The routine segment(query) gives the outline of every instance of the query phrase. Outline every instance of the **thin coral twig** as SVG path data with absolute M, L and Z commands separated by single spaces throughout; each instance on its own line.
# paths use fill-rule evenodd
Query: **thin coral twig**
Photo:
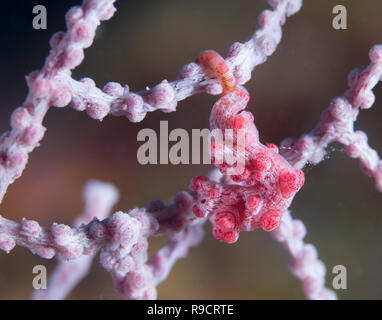
M 55 269 L 49 278 L 47 288 L 44 290 L 40 289 L 33 292 L 32 299 L 37 300 L 58 300 L 65 299 L 70 292 L 88 273 L 92 263 L 95 253 L 87 255 L 84 255 L 74 260 L 66 261 L 60 258 Z M 94 218 L 103 219 L 109 215 L 112 208 L 118 200 L 119 196 L 117 189 L 113 185 L 93 180 L 87 183 L 84 189 L 85 210 L 75 221 L 73 225 L 78 226 L 90 223 Z
M 137 122 L 142 120 L 148 112 L 159 110 L 166 112 L 176 111 L 177 102 L 198 93 L 205 92 L 215 95 L 223 93 L 223 87 L 220 81 L 204 68 L 200 62 L 193 62 L 185 65 L 181 70 L 177 79 L 171 82 L 164 80 L 159 84 L 151 88 L 134 93 L 129 91 L 129 87 L 113 82 L 108 83 L 102 90 L 96 87 L 92 79 L 87 78 L 77 81 L 65 75 L 59 79 L 72 91 L 72 105 L 74 109 L 81 111 L 86 110 L 92 118 L 101 119 L 108 114 L 119 116 L 126 116 L 130 121 Z M 243 43 L 236 42 L 228 49 L 226 62 L 238 84 L 245 84 L 251 77 L 251 73 L 256 66 L 264 62 L 275 50 L 282 37 L 282 26 L 285 22 L 286 17 L 298 12 L 302 4 L 302 0 L 271 0 L 270 3 L 274 10 L 265 10 L 258 18 L 260 27 L 247 42 Z
M 115 0 L 84 0 L 82 7 L 74 7 L 66 14 L 67 33 L 58 32 L 51 39 L 50 44 L 52 49 L 41 71 L 35 71 L 27 77 L 29 89 L 28 96 L 22 106 L 14 111 L 11 122 L 12 129 L 0 138 L 0 203 L 3 198 L 8 186 L 21 176 L 28 160 L 28 154 L 38 146 L 46 130 L 42 125 L 44 117 L 50 106 L 63 107 L 71 102 L 74 109 L 81 111 L 85 110 L 92 118 L 102 120 L 107 114 L 124 115 L 132 122 L 142 121 L 147 112 L 160 109 L 167 112 L 175 111 L 177 101 L 182 100 L 196 93 L 205 92 L 212 94 L 220 94 L 222 90 L 221 83 L 207 74 L 199 64 L 191 63 L 185 66 L 179 75 L 179 79 L 171 83 L 164 81 L 150 90 L 146 90 L 136 93 L 130 93 L 127 85 L 123 88 L 120 84 L 113 82 L 108 83 L 102 90 L 98 89 L 92 79 L 87 78 L 77 81 L 71 78 L 71 70 L 80 64 L 84 57 L 83 50 L 92 44 L 96 29 L 101 20 L 106 20 L 111 18 L 115 10 L 113 4 Z M 270 1 L 275 11 L 264 10 L 259 19 L 260 28 L 246 44 L 234 43 L 228 52 L 227 62 L 238 82 L 242 84 L 249 80 L 251 72 L 255 66 L 266 61 L 266 57 L 272 54 L 281 39 L 282 32 L 281 27 L 287 15 L 294 14 L 301 6 L 302 0 L 275 0 Z
M 374 104 L 375 97 L 372 91 L 376 84 L 382 80 L 382 45 L 376 45 L 370 49 L 369 55 L 371 62 L 367 67 L 359 68 L 352 71 L 348 77 L 349 89 L 342 97 L 338 97 L 332 100 L 328 109 L 323 112 L 320 120 L 316 127 L 308 133 L 303 135 L 298 139 L 285 139 L 281 144 L 280 151 L 285 158 L 296 168 L 302 168 L 307 162 L 318 163 L 322 160 L 326 153 L 326 147 L 333 142 L 338 142 L 346 146 L 346 151 L 349 156 L 353 158 L 360 158 L 361 170 L 376 180 L 377 190 L 382 191 L 382 162 L 376 151 L 369 146 L 367 142 L 367 135 L 362 131 L 354 131 L 354 123 L 357 119 L 360 109 L 368 109 Z
M 325 269 L 313 246 L 304 244 L 305 226 L 298 220 L 293 220 L 288 211 L 284 212 L 303 183 L 303 173 L 299 170 L 308 161 L 316 163 L 322 160 L 327 145 L 335 140 L 345 144 L 349 155 L 360 159 L 364 171 L 376 179 L 378 188 L 382 190 L 382 165 L 376 152 L 368 146 L 365 134 L 352 129 L 360 108 L 369 108 L 375 100 L 371 90 L 382 77 L 382 46 L 375 46 L 370 52 L 371 64 L 366 68 L 353 72 L 349 79 L 350 90 L 341 98 L 335 99 L 324 113 L 318 126 L 298 140 L 285 140 L 281 146 L 281 158 L 275 145 L 261 146 L 251 113 L 243 111 L 249 97 L 242 85 L 250 79 L 252 70 L 274 52 L 282 36 L 282 26 L 288 16 L 298 11 L 302 4 L 301 0 L 268 0 L 274 11 L 266 10 L 259 17 L 260 28 L 245 44 L 235 43 L 229 48 L 226 59 L 211 51 L 203 53 L 196 62 L 185 65 L 174 82 L 165 81 L 150 89 L 134 93 L 127 87 L 110 81 L 102 90 L 96 87 L 94 81 L 88 78 L 77 81 L 71 77 L 71 70 L 83 61 L 83 49 L 91 46 L 99 21 L 108 19 L 114 14 L 113 0 L 84 0 L 82 6 L 71 8 L 66 17 L 67 33 L 55 33 L 50 42 L 52 49 L 42 70 L 28 75 L 29 94 L 23 105 L 14 111 L 11 120 L 11 130 L 0 137 L 0 202 L 10 184 L 21 175 L 28 159 L 28 154 L 40 143 L 45 131 L 42 122 L 50 106 L 63 107 L 71 103 L 74 109 L 87 112 L 94 119 L 102 120 L 106 115 L 125 116 L 132 122 L 142 121 L 147 112 L 158 110 L 166 112 L 175 111 L 177 102 L 199 92 L 226 95 L 217 102 L 211 127 L 235 128 L 245 127 L 251 143 L 246 151 L 246 172 L 235 177 L 219 176 L 215 170 L 209 180 L 195 179 L 191 191 L 177 194 L 171 205 L 166 206 L 160 201 L 152 201 L 144 208 L 133 209 L 126 213 L 118 212 L 106 219 L 101 216 L 112 207 L 112 198 L 102 208 L 98 207 L 86 208 L 86 217 L 73 228 L 55 223 L 49 228 L 42 227 L 35 221 L 24 219 L 19 223 L 0 217 L 0 249 L 9 252 L 17 243 L 48 259 L 59 253 L 62 260 L 75 260 L 57 271 L 53 278 L 52 290 L 59 284 L 67 267 L 79 266 L 82 271 L 72 275 L 66 287 L 44 297 L 63 297 L 86 272 L 95 253 L 100 249 L 100 264 L 111 274 L 116 290 L 128 299 L 156 299 L 156 286 L 166 278 L 175 262 L 201 241 L 203 233 L 202 227 L 209 213 L 214 226 L 215 238 L 229 242 L 237 241 L 239 231 L 250 231 L 259 226 L 268 231 L 277 227 L 282 216 L 281 225 L 271 233 L 287 250 L 292 259 L 290 266 L 291 272 L 302 282 L 305 295 L 310 299 L 336 298 L 334 293 L 324 287 Z M 167 234 L 169 242 L 149 260 L 147 256 L 148 237 Z M 99 198 L 107 197 L 108 191 L 104 190 Z M 221 210 L 220 215 L 214 214 L 217 209 Z
M 110 19 L 115 10 L 113 4 L 115 0 L 84 0 L 82 7 L 74 7 L 66 14 L 66 21 L 68 29 L 67 33 L 56 33 L 51 39 L 50 43 L 52 48 L 43 68 L 30 74 L 27 78 L 29 89 L 28 95 L 22 106 L 14 111 L 11 118 L 11 130 L 0 137 L 0 204 L 9 185 L 20 177 L 27 163 L 29 154 L 36 148 L 43 137 L 46 129 L 42 125 L 43 120 L 50 106 L 64 107 L 71 101 L 71 92 L 61 83 L 60 78 L 64 76 L 70 77 L 71 71 L 82 62 L 84 56 L 83 50 L 92 44 L 95 34 L 96 28 L 102 20 Z
M 276 241 L 281 242 L 291 258 L 289 265 L 291 273 L 301 282 L 303 290 L 307 299 L 331 300 L 337 298 L 335 293 L 325 287 L 325 279 L 326 269 L 324 263 L 318 259 L 317 249 L 313 245 L 304 243 L 303 239 L 306 233 L 305 226 L 301 220 L 293 219 L 288 210 L 284 213 L 280 227 L 272 232 L 273 237 Z

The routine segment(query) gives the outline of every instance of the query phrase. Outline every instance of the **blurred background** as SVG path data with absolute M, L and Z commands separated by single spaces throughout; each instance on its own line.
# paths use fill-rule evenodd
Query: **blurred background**
M 0 213 L 4 216 L 18 221 L 23 217 L 34 219 L 45 225 L 57 222 L 69 224 L 82 209 L 82 187 L 88 179 L 94 178 L 114 183 L 120 190 L 121 198 L 115 210 L 125 210 L 144 205 L 154 197 L 168 202 L 176 192 L 187 189 L 192 176 L 207 173 L 211 168 L 206 165 L 140 165 L 135 158 L 139 144 L 136 140 L 137 132 L 143 128 L 152 128 L 159 132 L 159 120 L 169 120 L 169 129 L 184 128 L 190 132 L 194 128 L 207 128 L 209 112 L 217 97 L 200 94 L 179 103 L 177 112 L 168 114 L 158 112 L 150 113 L 141 123 L 133 124 L 126 119 L 109 116 L 101 123 L 69 108 L 51 108 L 43 124 L 49 129 L 39 148 L 35 150 L 22 177 L 11 186 L 1 206 Z M 369 63 L 368 52 L 373 44 L 382 43 L 381 23 L 382 1 L 323 0 L 305 2 L 301 11 L 287 20 L 281 44 L 265 64 L 258 66 L 246 86 L 252 97 L 248 107 L 253 114 L 263 142 L 279 143 L 284 137 L 295 137 L 312 129 L 332 98 L 343 94 L 347 87 L 347 74 L 352 69 Z M 257 15 L 269 6 L 265 0 L 192 0 L 133 1 L 121 0 L 115 4 L 118 10 L 112 19 L 102 24 L 92 47 L 86 50 L 85 61 L 74 71 L 73 78 L 92 77 L 100 88 L 110 80 L 128 84 L 133 92 L 157 84 L 163 79 L 174 80 L 183 64 L 194 60 L 202 50 L 213 49 L 223 53 L 235 41 L 245 42 L 257 27 Z M 358 161 L 347 158 L 340 145 L 332 145 L 326 160 L 318 165 L 305 167 L 306 185 L 297 195 L 291 207 L 293 216 L 303 220 L 309 230 L 305 240 L 316 245 L 321 259 L 326 263 L 328 270 L 327 281 L 330 286 L 334 276 L 331 271 L 335 265 L 345 265 L 348 273 L 348 289 L 337 292 L 340 299 L 382 299 L 382 293 L 382 231 L 382 194 L 376 191 L 374 181 L 360 172 Z M 241 234 L 238 242 L 232 245 L 220 243 L 213 238 L 207 224 L 204 242 L 176 264 L 168 279 L 158 287 L 160 299 L 298 299 L 304 298 L 298 281 L 289 274 L 287 267 L 288 257 L 279 243 L 274 242 L 270 235 L 260 230 Z M 0 27 L 0 132 L 8 130 L 11 111 L 22 103 L 27 93 L 24 76 L 33 70 L 40 68 L 49 50 L 48 39 L 54 32 L 65 29 L 64 13 L 79 1 L 9 0 L 2 2 Z M 10 255 L 0 252 L 0 299 L 28 299 L 32 290 L 33 265 L 43 264 L 51 271 L 56 261 L 45 261 L 23 248 L 16 248 Z M 120 299 L 113 289 L 110 276 L 95 262 L 91 272 L 70 295 L 69 299 Z M 367 131 L 370 145 L 382 154 L 382 84 L 375 89 L 376 102 L 373 108 L 361 112 L 355 128 Z M 32 25 L 32 7 L 38 4 L 46 5 L 48 15 L 48 30 L 33 30 Z M 332 8 L 338 4 L 346 5 L 348 12 L 348 30 L 332 29 Z M 157 250 L 165 239 L 150 239 L 150 255 Z

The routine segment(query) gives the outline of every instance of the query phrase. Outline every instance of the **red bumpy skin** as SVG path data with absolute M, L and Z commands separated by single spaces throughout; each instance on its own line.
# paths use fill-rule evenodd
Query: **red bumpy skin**
M 241 174 L 227 176 L 222 183 L 213 182 L 205 177 L 196 177 L 192 180 L 191 188 L 194 192 L 194 202 L 193 211 L 196 217 L 201 218 L 208 216 L 213 226 L 213 234 L 216 239 L 230 243 L 237 241 L 240 231 L 251 231 L 257 228 L 261 228 L 266 231 L 271 231 L 279 226 L 282 215 L 289 206 L 295 194 L 304 184 L 304 175 L 302 171 L 294 169 L 283 157 L 279 155 L 277 146 L 270 144 L 266 146 L 260 143 L 257 130 L 254 123 L 252 114 L 243 110 L 246 106 L 250 96 L 244 88 L 239 87 L 227 93 L 215 103 L 210 116 L 210 129 L 233 130 L 233 136 L 230 140 L 233 155 L 239 143 L 245 152 L 240 153 L 245 157 L 245 167 Z M 211 144 L 211 156 L 214 161 L 214 152 L 221 150 L 227 151 L 227 139 L 219 143 L 213 140 Z M 224 160 L 221 164 L 214 162 L 223 174 L 227 174 L 227 169 L 233 167 Z M 238 129 L 244 129 L 245 135 L 244 143 L 237 138 Z

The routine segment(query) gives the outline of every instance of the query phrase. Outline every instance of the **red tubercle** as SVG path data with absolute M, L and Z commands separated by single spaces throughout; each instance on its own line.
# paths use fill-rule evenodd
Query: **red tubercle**
M 216 188 L 214 188 L 209 191 L 209 195 L 213 198 L 216 198 L 220 196 L 220 191 Z
M 267 171 L 271 168 L 272 164 L 272 160 L 271 159 L 267 154 L 263 153 L 257 153 L 254 159 L 251 159 L 251 163 L 257 171 Z
M 245 167 L 242 174 L 238 175 L 231 175 L 231 179 L 236 182 L 240 182 L 245 180 L 249 178 L 250 174 L 250 171 Z
M 246 120 L 244 116 L 239 114 L 239 115 L 235 117 L 234 124 L 234 129 L 241 129 L 245 128 Z
M 247 201 L 247 204 L 249 208 L 250 209 L 254 211 L 257 210 L 261 202 L 261 199 L 257 196 L 252 195 L 252 196 L 249 197 Z
M 281 219 L 282 212 L 279 210 L 269 210 L 263 214 L 258 223 L 261 228 L 266 231 L 271 231 L 275 229 L 279 226 Z
M 203 176 L 197 176 L 192 179 L 190 188 L 195 191 L 197 191 L 203 186 L 207 183 L 209 183 L 209 179 Z
M 264 173 L 260 171 L 258 171 L 254 173 L 254 176 L 257 181 L 262 181 L 264 178 Z
M 267 144 L 267 148 L 268 148 L 278 154 L 279 153 L 279 149 L 277 145 L 273 144 Z
M 301 170 L 295 170 L 294 172 L 286 171 L 285 171 L 280 174 L 279 181 L 279 187 L 282 194 L 284 198 L 289 198 L 301 188 L 305 181 L 304 174 Z
M 232 229 L 234 228 L 236 224 L 235 221 L 235 217 L 233 213 L 229 211 L 221 211 L 215 215 L 214 220 L 215 224 L 220 228 L 224 230 Z
M 231 244 L 237 241 L 238 239 L 238 232 L 236 231 L 231 231 L 225 232 L 218 228 L 213 228 L 213 235 L 217 240 L 226 242 Z
M 249 178 L 244 182 L 249 186 L 253 186 L 255 183 L 256 182 L 254 178 L 251 177 Z
M 224 236 L 222 240 L 230 244 L 235 243 L 238 239 L 238 232 L 234 231 L 228 231 L 230 232 L 226 232 L 225 231 Z
M 231 175 L 231 177 L 232 181 L 237 182 L 242 182 L 240 181 L 245 180 L 239 175 Z
M 222 163 L 218 163 L 216 164 L 215 162 L 215 164 L 219 169 L 219 170 L 222 174 L 226 174 L 229 167 L 230 166 L 226 163 L 228 162 L 223 161 Z

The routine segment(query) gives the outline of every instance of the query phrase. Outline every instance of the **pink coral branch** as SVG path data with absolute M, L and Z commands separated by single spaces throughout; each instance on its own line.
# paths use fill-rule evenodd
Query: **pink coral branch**
M 367 135 L 362 131 L 354 131 L 354 124 L 359 113 L 359 109 L 368 109 L 373 105 L 375 98 L 372 90 L 377 83 L 382 80 L 382 45 L 375 45 L 369 52 L 371 62 L 369 66 L 353 70 L 348 77 L 349 89 L 343 97 L 337 97 L 330 103 L 330 107 L 323 112 L 320 121 L 312 131 L 303 135 L 298 139 L 286 139 L 282 142 L 280 147 L 282 155 L 296 168 L 301 168 L 308 162 L 315 163 L 319 163 L 323 158 L 326 153 L 326 147 L 333 142 L 339 142 L 346 146 L 346 152 L 351 158 L 360 158 L 361 168 L 366 174 L 375 178 L 378 191 L 382 191 L 382 163 L 376 151 L 369 146 L 367 142 Z
M 159 284 L 167 278 L 173 266 L 179 259 L 187 256 L 189 248 L 197 246 L 201 242 L 203 235 L 202 223 L 197 225 L 193 226 L 186 225 L 184 229 L 180 232 L 174 233 L 169 236 L 169 240 L 164 247 L 163 247 L 149 260 L 149 265 L 152 269 L 154 281 L 155 286 Z
M 193 201 L 192 196 L 187 193 L 179 193 L 174 198 L 174 203 L 166 207 L 161 201 L 153 201 L 149 203 L 146 209 L 134 209 L 127 213 L 119 212 L 101 221 L 95 218 L 87 224 L 72 228 L 54 223 L 50 228 L 42 227 L 35 221 L 24 219 L 19 223 L 0 217 L 0 249 L 9 252 L 17 245 L 25 247 L 44 258 L 49 259 L 53 258 L 55 254 L 59 253 L 61 259 L 74 260 L 75 267 L 82 263 L 85 256 L 93 256 L 97 250 L 101 249 L 100 260 L 101 264 L 111 275 L 117 291 L 121 293 L 125 299 L 152 299 L 156 297 L 156 285 L 165 279 L 176 260 L 185 256 L 189 248 L 198 245 L 203 233 L 201 228 L 204 221 L 196 220 L 191 210 Z M 147 264 L 147 237 L 169 233 L 169 242 Z M 91 258 L 87 258 L 84 265 L 80 266 L 81 270 L 76 269 L 77 275 L 68 275 L 73 282 L 66 283 L 61 292 L 56 292 L 44 297 L 57 299 L 64 296 L 67 291 L 71 289 L 75 280 L 79 280 Z M 63 280 L 56 278 L 65 273 L 69 270 L 64 267 L 53 277 L 54 286 Z M 106 209 L 106 203 L 101 201 L 97 204 Z M 88 209 L 94 210 L 95 202 Z M 36 298 L 43 297 L 37 294 Z
M 131 122 L 140 122 L 148 112 L 159 110 L 166 112 L 176 111 L 177 102 L 185 99 L 197 93 L 205 92 L 215 95 L 223 93 L 223 85 L 216 77 L 203 67 L 202 63 L 191 62 L 185 65 L 181 70 L 177 79 L 171 82 L 164 80 L 159 84 L 151 88 L 134 93 L 129 91 L 129 87 L 113 82 L 108 83 L 102 90 L 96 87 L 92 79 L 87 78 L 77 81 L 64 74 L 60 79 L 72 92 L 72 107 L 79 111 L 87 111 L 91 117 L 102 120 L 107 114 L 119 116 L 126 116 Z M 302 0 L 270 0 L 274 11 L 266 10 L 260 15 L 259 20 L 260 27 L 246 43 L 235 42 L 228 50 L 226 60 L 228 67 L 239 84 L 245 84 L 251 77 L 251 73 L 256 66 L 266 61 L 267 57 L 273 53 L 281 39 L 282 33 L 281 27 L 284 23 L 286 18 L 299 10 L 302 4 Z
M 28 154 L 34 150 L 39 144 L 44 135 L 45 129 L 42 124 L 45 115 L 51 105 L 62 107 L 68 104 L 71 99 L 71 91 L 59 80 L 63 77 L 70 77 L 71 70 L 80 64 L 84 58 L 83 50 L 91 45 L 95 35 L 95 31 L 101 20 L 107 20 L 112 16 L 115 10 L 113 6 L 114 0 L 84 0 L 82 7 L 74 7 L 66 14 L 67 33 L 56 33 L 51 39 L 50 43 L 52 48 L 43 68 L 30 74 L 27 78 L 29 89 L 28 95 L 22 106 L 14 111 L 11 118 L 11 130 L 3 134 L 0 139 L 0 202 L 1 202 L 9 185 L 22 174 L 28 160 Z
M 80 64 L 84 57 L 83 50 L 92 44 L 96 29 L 101 20 L 109 20 L 115 12 L 113 4 L 115 0 L 84 0 L 82 7 L 74 7 L 66 14 L 67 33 L 58 32 L 51 39 L 50 44 L 52 48 L 42 70 L 31 73 L 27 78 L 29 92 L 24 104 L 13 112 L 11 122 L 11 131 L 3 134 L 0 140 L 0 203 L 9 185 L 22 174 L 28 160 L 28 154 L 38 146 L 46 130 L 42 125 L 44 117 L 50 106 L 63 107 L 71 102 L 74 109 L 81 111 L 85 110 L 92 118 L 102 120 L 107 114 L 124 115 L 134 122 L 141 121 L 147 112 L 160 109 L 166 112 L 175 111 L 177 102 L 199 92 L 207 92 L 211 94 L 221 94 L 223 89 L 220 81 L 206 72 L 200 64 L 190 63 L 183 68 L 177 80 L 171 83 L 164 81 L 150 90 L 146 90 L 136 93 L 130 93 L 127 85 L 123 88 L 119 83 L 110 82 L 101 90 L 96 87 L 94 81 L 88 78 L 77 81 L 71 78 L 71 70 Z M 281 39 L 282 32 L 281 27 L 285 21 L 285 17 L 298 11 L 302 4 L 302 0 L 271 0 L 274 11 L 265 10 L 259 17 L 260 29 L 244 44 L 236 43 L 228 50 L 227 63 L 239 84 L 243 84 L 250 79 L 253 68 L 257 65 L 266 61 L 267 56 L 273 53 Z
M 28 248 L 32 253 L 37 254 L 43 258 L 50 259 L 54 257 L 57 253 L 61 255 L 64 260 L 75 259 L 84 254 L 86 255 L 94 253 L 102 244 L 107 242 L 109 238 L 107 231 L 107 227 L 110 220 L 106 219 L 102 221 L 95 219 L 86 225 L 71 228 L 65 225 L 54 223 L 50 228 L 40 226 L 36 221 L 24 219 L 19 223 L 0 217 L 0 249 L 8 253 L 17 245 Z
M 343 97 L 335 99 L 323 114 L 316 128 L 298 140 L 285 140 L 281 146 L 281 156 L 276 145 L 262 145 L 251 113 L 244 111 L 250 96 L 242 86 L 250 79 L 252 70 L 274 52 L 281 38 L 286 17 L 299 11 L 302 0 L 268 0 L 274 11 L 266 10 L 259 17 L 260 29 L 245 43 L 234 43 L 229 49 L 225 59 L 213 51 L 205 51 L 195 61 L 184 66 L 176 80 L 172 82 L 165 80 L 153 88 L 133 93 L 125 86 L 110 81 L 101 91 L 90 78 L 73 80 L 70 71 L 83 61 L 83 49 L 91 46 L 99 21 L 108 19 L 114 14 L 113 0 L 84 0 L 82 7 L 73 7 L 66 16 L 67 33 L 57 32 L 51 39 L 51 51 L 42 70 L 30 74 L 27 78 L 29 93 L 23 105 L 12 113 L 11 130 L 0 137 L 0 202 L 11 183 L 20 176 L 28 160 L 28 154 L 40 143 L 45 131 L 42 122 L 50 106 L 64 107 L 70 103 L 75 110 L 87 112 L 92 118 L 102 120 L 106 115 L 125 116 L 132 122 L 142 121 L 147 112 L 158 110 L 171 112 L 176 110 L 177 102 L 197 93 L 223 94 L 212 110 L 210 120 L 211 129 L 232 130 L 232 148 L 242 144 L 237 131 L 243 129 L 245 138 L 243 155 L 245 159 L 243 172 L 228 176 L 227 171 L 233 165 L 214 163 L 224 175 L 213 172 L 209 178 L 199 177 L 193 179 L 190 192 L 177 193 L 171 205 L 167 206 L 160 201 L 152 201 L 144 208 L 115 213 L 110 218 L 104 218 L 116 200 L 116 190 L 93 184 L 88 187 L 85 197 L 87 203 L 84 215 L 71 227 L 54 223 L 50 228 L 42 227 L 35 221 L 24 219 L 19 223 L 0 217 L 0 249 L 9 252 L 16 244 L 27 248 L 44 258 L 50 259 L 58 252 L 61 260 L 58 268 L 52 277 L 50 291 L 35 294 L 34 298 L 63 298 L 86 273 L 96 252 L 100 249 L 100 263 L 111 275 L 115 288 L 127 299 L 156 299 L 156 286 L 167 277 L 175 262 L 201 241 L 203 234 L 202 227 L 207 218 L 212 222 L 214 238 L 231 243 L 237 241 L 240 232 L 261 228 L 272 233 L 273 237 L 284 245 L 291 257 L 290 271 L 302 282 L 304 292 L 309 299 L 336 299 L 335 293 L 325 288 L 325 268 L 312 245 L 304 244 L 305 227 L 301 221 L 292 219 L 288 211 L 291 201 L 304 182 L 304 175 L 300 169 L 308 162 L 318 163 L 323 157 L 328 144 L 335 141 L 345 144 L 349 156 L 359 158 L 364 171 L 376 179 L 378 188 L 382 191 L 382 164 L 376 152 L 368 146 L 366 135 L 360 131 L 354 132 L 353 126 L 360 108 L 370 108 L 374 100 L 372 89 L 382 77 L 382 46 L 375 46 L 370 52 L 371 64 L 364 69 L 353 72 L 349 78 L 350 88 Z M 148 237 L 167 234 L 169 238 L 168 243 L 149 260 L 147 255 Z M 214 141 L 213 154 L 219 149 L 228 150 Z
M 226 60 L 211 52 L 207 53 L 217 61 L 208 66 L 210 60 L 198 60 L 185 66 L 182 70 L 178 79 L 171 83 L 164 81 L 150 90 L 130 94 L 127 86 L 123 87 L 116 83 L 108 83 L 101 92 L 90 78 L 86 78 L 79 81 L 71 79 L 70 70 L 83 60 L 83 48 L 91 44 L 99 20 L 108 18 L 113 12 L 112 2 L 104 1 L 98 8 L 95 2 L 85 1 L 82 8 L 74 7 L 67 15 L 68 34 L 58 33 L 51 40 L 52 51 L 40 73 L 35 73 L 28 77 L 31 100 L 37 97 L 44 102 L 44 112 L 39 119 L 39 125 L 50 104 L 60 107 L 67 105 L 71 100 L 73 108 L 80 111 L 86 110 L 92 118 L 102 120 L 107 114 L 124 115 L 134 122 L 142 120 L 148 111 L 160 109 L 166 112 L 175 111 L 177 102 L 195 93 L 206 92 L 213 94 L 220 94 L 226 89 L 233 90 L 237 83 L 241 85 L 248 81 L 255 66 L 266 61 L 267 56 L 271 55 L 280 41 L 282 33 L 281 28 L 285 21 L 285 17 L 298 11 L 301 5 L 301 0 L 274 0 L 270 2 L 275 11 L 264 11 L 259 18 L 260 29 L 244 44 L 236 43 L 229 49 Z M 46 258 L 51 258 L 58 251 L 64 259 L 83 259 L 82 254 L 92 255 L 101 246 L 101 265 L 111 273 L 116 289 L 126 298 L 133 299 L 152 298 L 156 297 L 155 286 L 166 278 L 176 260 L 186 255 L 188 248 L 199 243 L 202 236 L 201 227 L 205 220 L 200 217 L 196 218 L 190 210 L 194 201 L 189 194 L 183 193 L 175 197 L 174 205 L 167 207 L 161 202 L 151 202 L 146 210 L 136 209 L 127 214 L 117 213 L 103 221 L 94 220 L 87 225 L 71 229 L 67 226 L 54 224 L 50 229 L 40 227 L 37 222 L 24 220 L 19 225 L 5 219 L 0 220 L 1 233 L 0 246 L 5 251 L 11 250 L 15 243 L 24 246 Z M 154 234 L 169 231 L 169 242 L 146 265 L 147 255 L 147 237 Z M 266 223 L 255 219 L 253 226 L 239 228 L 251 230 L 258 225 L 269 231 L 278 225 L 278 220 L 283 210 L 271 210 L 266 214 Z M 290 179 L 295 178 L 289 175 L 284 182 L 280 181 L 285 187 L 283 198 L 292 200 L 292 196 L 301 186 L 302 182 L 290 189 Z M 13 126 L 11 134 L 19 127 L 23 128 L 27 112 L 25 106 L 12 116 L 19 125 Z M 104 6 L 107 8 L 107 17 L 99 17 L 93 22 L 91 17 Z M 255 199 L 259 200 L 258 196 L 246 199 L 250 205 L 248 214 L 252 214 Z M 237 235 L 223 238 L 229 242 L 237 240 Z M 86 258 L 87 263 L 81 263 L 82 266 L 90 265 L 91 258 Z M 254 170 L 264 171 L 257 162 Z M 252 120 L 248 113 L 248 119 L 240 119 L 244 123 Z M 36 146 L 42 137 L 41 132 L 36 139 Z M 257 139 L 253 139 L 252 145 L 256 150 Z M 221 63 L 227 67 L 225 71 L 220 70 Z M 29 137 L 33 135 L 23 131 L 24 136 Z M 270 158 L 277 159 L 270 150 Z M 262 180 L 258 173 L 255 179 Z M 254 134 L 253 138 L 258 134 L 254 127 Z M 234 112 L 230 118 L 236 117 Z M 276 163 L 283 162 L 281 158 Z M 243 225 L 249 222 L 243 220 Z M 215 232 L 217 238 L 222 238 Z
M 307 162 L 318 163 L 322 160 L 326 152 L 326 147 L 333 142 L 339 142 L 345 145 L 347 154 L 351 157 L 360 159 L 361 167 L 366 174 L 375 178 L 378 191 L 382 191 L 382 163 L 376 151 L 367 144 L 367 135 L 362 131 L 354 131 L 354 124 L 359 113 L 359 109 L 367 109 L 371 107 L 375 98 L 372 90 L 382 78 L 382 45 L 375 45 L 369 52 L 371 62 L 369 66 L 353 70 L 348 76 L 349 89 L 343 97 L 336 98 L 331 102 L 330 107 L 323 112 L 319 123 L 310 133 L 302 135 L 299 139 L 285 139 L 281 144 L 280 149 L 283 156 L 296 168 L 302 168 Z M 305 228 L 300 220 L 293 220 L 288 211 L 284 216 L 279 228 L 272 232 L 275 239 L 283 244 L 292 258 L 290 266 L 292 274 L 302 282 L 303 289 L 308 299 L 328 299 L 335 298 L 335 294 L 324 287 L 325 267 L 317 258 L 316 249 L 311 245 L 305 245 L 302 240 L 305 234 Z
M 175 207 L 174 209 L 182 212 L 186 211 L 190 222 L 188 223 L 179 224 L 182 228 L 177 228 L 178 230 L 169 234 L 169 240 L 150 260 L 148 264 L 152 271 L 154 285 L 157 285 L 166 279 L 177 260 L 186 256 L 187 256 L 189 248 L 197 246 L 201 242 L 204 233 L 202 228 L 204 221 L 200 221 L 197 223 L 193 223 L 194 218 L 190 211 L 194 200 L 188 194 L 179 194 L 174 198 Z M 161 202 L 155 201 L 150 203 L 146 209 L 150 211 L 158 212 L 158 209 L 162 211 L 166 209 Z
M 303 290 L 307 298 L 310 299 L 332 300 L 337 298 L 335 293 L 325 287 L 325 278 L 326 268 L 322 261 L 318 260 L 316 248 L 310 244 L 304 244 L 303 238 L 305 237 L 306 229 L 302 221 L 293 219 L 288 211 L 284 213 L 284 214 L 279 228 L 272 231 L 272 235 L 275 240 L 282 243 L 291 258 L 289 266 L 291 272 L 295 277 L 301 281 Z
M 94 254 L 84 255 L 74 260 L 66 261 L 60 258 L 57 266 L 50 277 L 48 282 L 48 286 L 46 290 L 36 290 L 33 292 L 32 299 L 39 300 L 55 300 L 64 299 L 70 292 L 88 273 L 94 257 Z M 117 189 L 113 185 L 92 180 L 87 183 L 84 189 L 84 194 L 85 208 L 83 214 L 75 220 L 74 225 L 77 226 L 90 223 L 94 218 L 103 219 L 109 215 L 112 208 L 117 202 L 119 197 Z
M 186 256 L 189 248 L 198 245 L 202 236 L 202 225 L 204 221 L 199 221 L 194 218 L 191 210 L 193 201 L 191 196 L 187 193 L 179 193 L 174 198 L 174 203 L 167 207 L 160 201 L 151 201 L 145 209 L 135 209 L 134 214 L 137 218 L 136 222 L 130 221 L 119 228 L 123 233 L 114 232 L 113 239 L 101 251 L 101 264 L 111 275 L 116 290 L 126 299 L 156 299 L 156 286 L 167 277 L 173 265 L 178 259 Z M 147 264 L 147 236 L 145 232 L 141 232 L 143 224 L 139 221 L 144 221 L 149 214 L 157 223 L 158 228 L 152 235 L 159 235 L 165 233 L 169 233 L 169 241 Z

